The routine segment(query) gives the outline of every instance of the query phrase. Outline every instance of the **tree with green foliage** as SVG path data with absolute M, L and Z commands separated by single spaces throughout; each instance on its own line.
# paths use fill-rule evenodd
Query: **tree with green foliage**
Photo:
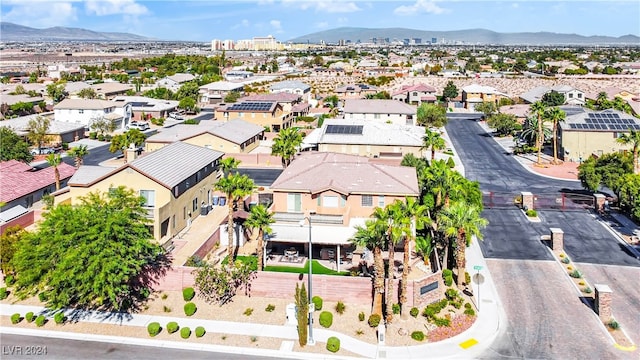
M 230 173 L 238 168 L 241 162 L 241 161 L 233 157 L 226 157 L 220 161 L 219 166 L 220 170 L 223 172 L 223 176 L 227 177 Z
M 621 208 L 627 211 L 636 221 L 640 220 L 640 175 L 634 174 L 626 174 L 620 179 L 619 183 L 621 184 L 620 191 L 620 204 Z
M 175 99 L 179 101 L 183 99 L 188 97 L 192 99 L 197 99 L 199 94 L 199 86 L 196 81 L 191 81 L 183 84 L 178 90 L 175 95 Z
M 187 111 L 194 111 L 196 107 L 196 101 L 191 97 L 183 97 L 179 102 L 178 108 L 183 109 Z
M 566 102 L 564 95 L 554 90 L 550 90 L 552 91 L 545 93 L 542 97 L 541 102 L 546 105 L 545 106 L 549 107 L 553 107 L 562 105 Z
M 363 226 L 356 226 L 356 232 L 351 240 L 353 244 L 369 249 L 373 255 L 373 292 L 374 294 L 372 308 L 372 313 L 382 317 L 383 295 L 385 291 L 385 276 L 384 261 L 382 255 L 382 250 L 385 245 L 385 233 L 387 229 L 387 225 L 373 220 L 367 220 Z
M 518 122 L 514 114 L 497 113 L 488 118 L 487 125 L 494 128 L 499 136 L 504 136 L 513 135 L 514 131 L 518 130 L 522 128 Z
M 9 127 L 0 126 L 0 161 L 18 160 L 25 163 L 29 163 L 33 160 L 33 156 L 30 152 L 28 143 L 26 142 Z
M 299 345 L 302 347 L 306 346 L 308 341 L 308 322 L 309 302 L 306 289 L 303 282 L 300 287 L 296 282 L 295 296 L 296 312 L 296 316 L 298 324 L 297 328 L 299 341 Z
M 60 190 L 60 173 L 58 167 L 62 162 L 62 159 L 60 154 L 48 154 L 46 158 L 47 163 L 52 167 L 54 168 L 54 174 L 56 191 Z
M 487 119 L 487 120 L 497 112 L 498 112 L 495 102 L 491 101 L 483 101 L 483 102 L 476 105 L 474 109 L 479 112 L 483 113 L 485 119 Z
M 425 128 L 425 134 L 422 139 L 423 144 L 420 150 L 425 150 L 430 149 L 431 153 L 431 161 L 435 161 L 435 154 L 436 150 L 442 150 L 445 148 L 446 144 L 444 139 L 439 132 L 435 131 L 431 131 L 429 128 Z
M 391 99 L 391 98 L 390 94 L 386 91 L 382 91 L 374 94 L 368 94 L 364 97 L 367 99 Z
M 438 105 L 426 103 L 422 103 L 417 109 L 417 123 L 419 126 L 439 128 L 444 126 L 447 124 L 448 120 L 446 116 L 446 109 Z
M 96 92 L 93 88 L 89 87 L 88 88 L 84 88 L 79 91 L 78 94 L 79 97 L 85 99 L 96 99 L 98 96 Z
M 226 94 L 223 101 L 226 103 L 233 103 L 237 102 L 240 97 L 241 97 L 241 93 L 237 91 L 230 91 L 230 92 Z
M 589 157 L 578 166 L 578 178 L 580 181 L 582 187 L 592 192 L 596 192 L 600 186 L 602 180 L 602 176 L 596 171 L 596 159 L 593 157 Z
M 331 109 L 338 107 L 339 99 L 337 95 L 331 95 L 324 98 L 323 101 L 324 104 L 328 104 Z
M 12 114 L 22 116 L 32 114 L 34 111 L 34 107 L 33 103 L 29 102 L 17 102 L 9 106 L 10 111 L 11 110 Z
M 291 128 L 281 129 L 277 136 L 273 142 L 271 155 L 280 156 L 282 160 L 283 167 L 286 168 L 291 162 L 293 158 L 298 151 L 303 139 L 302 135 L 297 128 L 289 127 Z
M 210 263 L 205 263 L 203 267 L 198 267 L 195 271 L 195 286 L 197 287 L 199 296 L 203 298 L 208 304 L 217 304 L 221 306 L 229 302 L 236 294 L 239 288 L 244 287 L 245 292 L 255 272 L 251 269 L 250 264 L 240 261 L 228 261 L 228 266 L 226 270 L 215 266 Z
M 70 156 L 74 158 L 75 165 L 76 169 L 82 166 L 84 157 L 88 155 L 89 153 L 87 145 L 80 145 L 70 149 L 67 153 Z
M 459 92 L 458 88 L 456 86 L 453 81 L 448 81 L 443 90 L 443 96 L 445 103 L 447 103 L 452 99 L 456 98 L 458 96 Z
M 131 129 L 122 134 L 119 134 L 113 137 L 110 144 L 109 151 L 113 153 L 118 151 L 122 151 L 124 156 L 124 161 L 127 162 L 127 154 L 126 149 L 130 147 L 132 143 L 136 148 L 142 145 L 146 139 L 146 135 L 138 129 Z
M 557 107 L 552 107 L 545 110 L 544 117 L 548 120 L 552 122 L 552 130 L 553 152 L 553 164 L 558 164 L 559 160 L 558 159 L 557 151 L 558 147 L 558 129 L 559 123 L 564 121 L 566 117 L 566 113 L 562 110 Z
M 619 143 L 625 145 L 632 145 L 633 163 L 633 170 L 634 174 L 640 174 L 639 154 L 640 144 L 640 131 L 635 131 L 637 130 L 630 129 L 628 134 L 626 133 L 620 135 L 616 140 Z
M 265 235 L 270 235 L 272 232 L 270 225 L 274 223 L 273 215 L 263 204 L 259 204 L 250 208 L 250 213 L 244 225 L 249 228 L 258 229 L 257 242 L 257 251 L 258 271 L 262 271 L 264 267 L 264 239 Z
M 27 138 L 31 140 L 33 144 L 37 146 L 38 150 L 38 153 L 40 153 L 44 143 L 50 140 L 49 132 L 50 124 L 50 119 L 46 117 L 41 116 L 37 116 L 37 117 L 28 121 L 27 130 Z
M 89 127 L 94 131 L 95 131 L 102 135 L 106 133 L 110 133 L 114 131 L 116 127 L 115 123 L 110 119 L 108 119 L 103 116 L 99 116 L 91 119 Z
M 146 210 L 142 206 L 145 200 L 137 195 L 134 191 L 121 186 L 110 190 L 107 194 L 90 193 L 76 205 L 60 204 L 45 214 L 36 231 L 24 237 L 21 241 L 12 261 L 17 274 L 16 293 L 21 299 L 41 293 L 46 300 L 46 307 L 54 309 L 69 307 L 110 311 L 129 311 L 135 309 L 141 300 L 147 299 L 150 277 L 165 270 L 170 265 L 164 257 L 164 249 L 151 242 Z
M 18 249 L 18 245 L 22 239 L 27 233 L 20 225 L 9 226 L 1 236 L 0 234 L 0 268 L 5 277 L 8 275 L 12 275 L 15 273 L 15 269 L 12 260 L 15 254 Z
M 66 97 L 66 92 L 64 83 L 53 83 L 48 85 L 47 84 L 46 90 L 48 95 L 53 101 L 57 103 L 64 99 L 65 95 Z
M 545 119 L 544 115 L 546 110 L 546 106 L 542 101 L 537 101 L 530 105 L 530 113 L 537 118 L 537 126 L 538 132 L 536 140 L 537 154 L 537 164 L 540 165 L 542 164 L 541 159 L 542 148 L 544 144 L 544 140 L 543 123 Z

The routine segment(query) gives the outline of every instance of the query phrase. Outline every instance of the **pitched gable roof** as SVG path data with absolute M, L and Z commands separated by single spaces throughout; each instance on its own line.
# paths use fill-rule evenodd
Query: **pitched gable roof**
M 416 114 L 417 108 L 413 106 L 397 100 L 375 99 L 350 99 L 345 102 L 344 111 L 347 114 L 353 113 L 357 114 L 359 113 L 368 114 L 407 114 L 409 115 Z
M 5 202 L 9 202 L 47 187 L 51 186 L 55 183 L 54 168 L 50 167 L 35 171 L 31 166 L 13 160 L 0 163 L 0 169 L 2 173 L 0 177 L 0 201 Z M 74 167 L 63 162 L 58 167 L 61 181 L 71 177 L 76 170 Z

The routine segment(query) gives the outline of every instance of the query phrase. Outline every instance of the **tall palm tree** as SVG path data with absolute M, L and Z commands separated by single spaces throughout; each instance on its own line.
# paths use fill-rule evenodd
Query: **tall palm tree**
M 597 106 L 598 110 L 603 110 L 609 108 L 610 106 L 607 93 L 604 91 L 600 91 L 602 92 L 599 92 L 595 101 Z
M 244 224 L 250 228 L 258 229 L 257 257 L 258 265 L 258 270 L 262 272 L 264 265 L 263 256 L 264 248 L 263 239 L 264 235 L 270 235 L 272 232 L 270 225 L 274 223 L 273 215 L 264 205 L 260 204 L 251 208 L 249 216 Z
M 557 164 L 558 162 L 557 150 L 558 146 L 557 135 L 558 124 L 564 121 L 566 117 L 566 113 L 562 110 L 557 107 L 553 107 L 545 111 L 545 117 L 553 123 L 553 127 L 552 129 L 553 133 L 552 137 L 553 141 L 553 164 Z
M 475 206 L 463 201 L 454 202 L 450 207 L 444 209 L 440 215 L 444 227 L 444 235 L 456 238 L 456 256 L 457 278 L 457 286 L 462 289 L 462 284 L 465 278 L 465 272 L 466 258 L 465 249 L 470 243 L 472 236 L 476 236 L 478 239 L 482 239 L 481 229 L 487 226 L 488 221 L 480 216 L 480 210 Z
M 543 128 L 544 114 L 546 107 L 544 103 L 540 101 L 537 101 L 530 105 L 530 112 L 537 117 L 537 121 L 538 135 L 536 140 L 536 145 L 538 149 L 537 156 L 537 164 L 540 165 L 541 163 L 541 157 L 542 149 L 544 142 L 544 135 Z
M 235 256 L 234 231 L 234 209 L 237 202 L 243 199 L 254 192 L 255 186 L 253 180 L 246 175 L 242 175 L 235 173 L 219 179 L 214 188 L 226 194 L 228 201 L 228 217 L 227 221 L 228 241 L 228 267 L 230 272 L 233 266 Z
M 382 308 L 384 288 L 384 278 L 385 280 L 384 264 L 382 256 L 382 249 L 385 243 L 386 224 L 382 228 L 378 222 L 373 220 L 367 220 L 364 226 L 356 226 L 356 232 L 351 240 L 355 245 L 365 247 L 373 252 L 374 271 L 373 283 L 374 295 L 372 309 L 372 314 L 376 314 L 382 316 Z
M 89 154 L 88 148 L 87 145 L 81 145 L 72 148 L 68 151 L 68 155 L 74 157 L 75 165 L 76 169 L 83 165 L 83 158 Z
M 219 165 L 222 172 L 223 172 L 223 176 L 227 176 L 230 172 L 237 169 L 241 162 L 241 161 L 232 157 L 228 157 L 221 160 Z
M 272 147 L 272 155 L 279 156 L 282 158 L 282 165 L 286 168 L 291 162 L 299 147 L 302 142 L 303 138 L 301 134 L 297 128 L 289 128 L 285 129 L 281 129 L 277 137 L 274 139 Z
M 629 129 L 630 133 L 628 134 L 622 134 L 617 140 L 618 143 L 626 145 L 632 144 L 633 160 L 633 166 L 634 174 L 640 174 L 640 164 L 638 163 L 639 159 L 640 141 L 640 131 L 632 130 L 634 129 Z
M 431 153 L 431 161 L 433 162 L 435 159 L 435 154 L 436 150 L 443 150 L 445 147 L 445 141 L 439 132 L 433 131 L 425 127 L 425 134 L 422 139 L 423 143 L 421 150 L 426 150 L 430 149 Z
M 49 154 L 46 159 L 49 165 L 53 167 L 54 169 L 56 191 L 60 189 L 60 173 L 58 167 L 61 164 L 62 160 L 60 154 Z

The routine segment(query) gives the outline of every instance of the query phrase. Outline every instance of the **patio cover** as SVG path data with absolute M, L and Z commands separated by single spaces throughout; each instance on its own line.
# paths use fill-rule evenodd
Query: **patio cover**
M 349 226 L 314 224 L 312 223 L 311 235 L 313 244 L 334 245 L 342 245 L 349 244 L 351 239 L 356 231 L 355 226 L 359 225 L 363 226 L 366 220 L 365 218 L 355 218 L 350 221 Z M 276 223 L 271 225 L 273 232 L 268 241 L 278 242 L 295 243 L 308 243 L 309 230 L 307 221 L 301 226 L 297 223 Z

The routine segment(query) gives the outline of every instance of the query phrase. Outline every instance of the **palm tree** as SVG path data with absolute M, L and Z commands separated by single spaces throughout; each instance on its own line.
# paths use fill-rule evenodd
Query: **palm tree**
M 464 201 L 459 201 L 454 203 L 449 207 L 444 209 L 440 214 L 441 220 L 444 227 L 444 235 L 456 238 L 456 265 L 458 273 L 457 276 L 457 286 L 462 289 L 462 284 L 465 278 L 465 266 L 466 262 L 465 249 L 470 243 L 472 236 L 476 236 L 478 239 L 482 239 L 481 229 L 487 226 L 488 221 L 480 216 L 480 211 L 475 205 L 471 205 Z
M 49 154 L 46 159 L 49 165 L 53 167 L 54 169 L 56 191 L 60 189 L 60 173 L 58 167 L 62 161 L 60 154 Z
M 83 158 L 89 154 L 88 148 L 87 145 L 81 145 L 72 148 L 68 151 L 68 155 L 74 157 L 75 165 L 76 169 L 83 165 Z
M 603 110 L 609 108 L 610 108 L 610 106 L 607 93 L 604 91 L 602 91 L 598 93 L 596 100 L 597 109 L 599 110 Z
M 264 246 L 263 241 L 264 235 L 269 235 L 273 232 L 270 224 L 274 223 L 273 215 L 264 205 L 260 204 L 251 208 L 249 216 L 244 224 L 250 228 L 258 229 L 257 258 L 259 271 L 263 271 L 264 263 L 263 258 Z
M 303 139 L 301 134 L 297 128 L 288 128 L 286 129 L 282 129 L 274 140 L 272 147 L 272 155 L 281 156 L 282 160 L 283 167 L 287 167 L 298 150 L 298 148 L 302 142 Z
M 356 232 L 351 240 L 355 245 L 365 247 L 372 251 L 374 263 L 374 276 L 373 281 L 374 295 L 372 307 L 372 314 L 376 314 L 382 316 L 382 295 L 384 292 L 384 264 L 382 256 L 382 249 L 385 243 L 385 237 L 386 225 L 382 228 L 378 222 L 373 220 L 367 220 L 364 226 L 356 226 Z
M 228 157 L 221 160 L 219 165 L 222 172 L 223 172 L 223 176 L 227 176 L 231 171 L 236 170 L 241 162 L 241 161 L 236 159 L 232 157 Z
M 630 133 L 628 134 L 622 134 L 617 140 L 618 143 L 625 145 L 632 144 L 633 160 L 633 166 L 634 174 L 640 174 L 640 164 L 638 163 L 639 159 L 640 139 L 640 131 L 632 130 L 634 129 L 629 129 Z
M 246 175 L 242 175 L 235 173 L 219 179 L 214 188 L 226 194 L 228 201 L 228 217 L 227 221 L 228 241 L 228 267 L 230 272 L 233 269 L 235 256 L 234 251 L 234 209 L 238 201 L 243 199 L 254 191 L 255 187 L 253 180 Z
M 558 147 L 557 140 L 557 131 L 559 122 L 563 122 L 566 117 L 566 113 L 562 110 L 557 107 L 553 107 L 545 111 L 545 118 L 553 122 L 553 127 L 552 129 L 553 133 L 552 137 L 553 141 L 553 164 L 558 164 L 557 147 Z
M 530 112 L 537 117 L 537 121 L 538 135 L 536 139 L 536 145 L 538 149 L 537 156 L 537 164 L 540 165 L 541 163 L 541 158 L 542 148 L 544 143 L 544 139 L 543 124 L 544 114 L 546 107 L 544 103 L 540 101 L 537 101 L 530 105 Z
M 431 161 L 433 162 L 435 159 L 435 150 L 442 150 L 446 147 L 445 141 L 442 137 L 440 133 L 431 130 L 425 127 L 425 134 L 422 139 L 423 143 L 421 150 L 426 150 L 431 149 Z

